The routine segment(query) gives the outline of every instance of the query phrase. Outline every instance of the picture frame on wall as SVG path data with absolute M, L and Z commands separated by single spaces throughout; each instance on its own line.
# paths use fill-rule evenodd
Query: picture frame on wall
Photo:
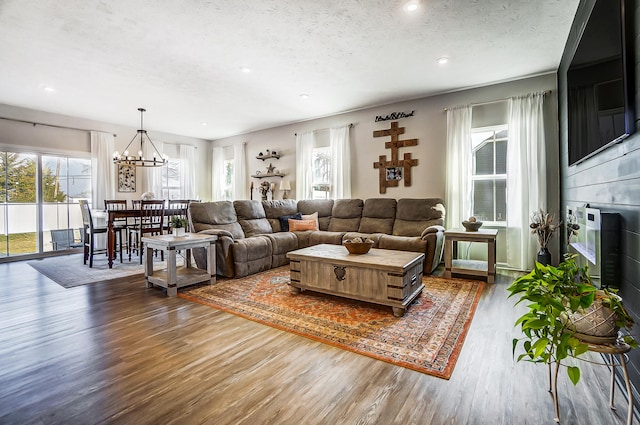
M 402 180 L 403 176 L 403 167 L 387 167 L 386 170 L 386 181 Z
M 136 167 L 132 165 L 118 165 L 118 192 L 136 192 Z

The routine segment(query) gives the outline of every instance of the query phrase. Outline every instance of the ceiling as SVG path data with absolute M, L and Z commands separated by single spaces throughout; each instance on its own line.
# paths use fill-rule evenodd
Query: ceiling
M 145 129 L 208 139 L 214 139 L 324 116 L 554 71 L 558 66 L 579 0 L 421 0 L 416 11 L 407 13 L 404 0 L 0 0 L 0 103 L 136 127 L 140 119 L 137 107 L 145 107 Z M 444 56 L 450 61 L 442 66 L 436 60 Z

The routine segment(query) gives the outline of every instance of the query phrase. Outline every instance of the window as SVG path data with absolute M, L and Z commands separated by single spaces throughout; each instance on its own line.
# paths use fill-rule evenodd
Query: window
M 78 199 L 91 199 L 91 159 L 28 153 L 0 152 L 0 257 L 7 257 L 44 252 L 63 248 L 54 244 L 52 233 L 60 230 L 74 238 L 72 242 L 80 238 L 82 222 Z M 70 248 L 68 243 L 64 249 Z
M 482 222 L 505 223 L 507 218 L 506 197 L 506 166 L 508 131 L 507 127 L 503 125 L 494 127 L 478 128 L 472 130 L 473 162 L 473 168 L 471 177 L 472 183 L 472 214 Z
M 233 200 L 234 198 L 233 188 L 234 170 L 234 159 L 224 159 L 224 175 L 223 190 L 222 195 L 224 200 Z
M 328 199 L 331 186 L 331 152 L 330 147 L 324 147 L 314 148 L 312 151 L 312 199 Z
M 162 167 L 162 195 L 160 199 L 181 199 L 180 177 L 181 167 L 181 161 L 177 159 L 173 159 L 169 158 L 167 166 Z

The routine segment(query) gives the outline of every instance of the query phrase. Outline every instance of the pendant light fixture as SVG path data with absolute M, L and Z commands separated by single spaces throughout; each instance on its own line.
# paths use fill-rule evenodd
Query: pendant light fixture
M 140 121 L 141 123 L 136 135 L 132 138 L 122 154 L 118 151 L 113 152 L 113 161 L 115 164 L 128 165 L 139 167 L 160 167 L 168 164 L 168 155 L 160 153 L 143 128 L 143 114 L 146 110 L 143 108 L 138 108 L 141 116 Z M 144 158 L 144 147 L 145 139 L 150 143 L 153 148 L 152 154 L 152 158 Z M 139 135 L 140 146 L 137 155 L 133 155 L 129 152 L 129 148 Z

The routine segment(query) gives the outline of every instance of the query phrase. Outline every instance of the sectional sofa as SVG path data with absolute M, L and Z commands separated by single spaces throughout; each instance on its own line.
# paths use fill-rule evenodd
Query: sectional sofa
M 431 273 L 441 261 L 443 248 L 445 208 L 440 198 L 407 199 L 374 198 L 364 200 L 358 199 L 273 200 L 269 201 L 247 200 L 190 203 L 188 211 L 191 232 L 218 235 L 216 246 L 217 274 L 228 277 L 242 277 L 287 264 L 286 254 L 293 250 L 319 244 L 341 244 L 346 240 L 359 236 L 374 240 L 374 248 L 419 252 L 425 254 L 424 272 Z M 288 231 L 289 218 L 298 219 L 316 229 Z M 206 268 L 203 252 L 195 250 L 194 255 L 198 267 Z M 293 228 L 300 227 L 296 221 Z

